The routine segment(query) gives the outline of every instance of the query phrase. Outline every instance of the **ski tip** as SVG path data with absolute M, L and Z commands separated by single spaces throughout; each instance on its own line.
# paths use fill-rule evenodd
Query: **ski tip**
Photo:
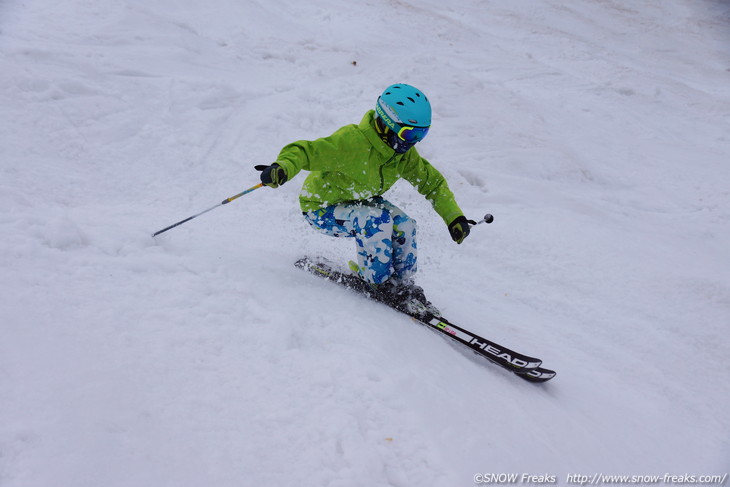
M 525 380 L 531 382 L 536 383 L 540 383 L 545 382 L 554 378 L 557 374 L 555 371 L 539 367 L 534 369 L 527 372 L 522 373 L 516 372 L 516 374 Z

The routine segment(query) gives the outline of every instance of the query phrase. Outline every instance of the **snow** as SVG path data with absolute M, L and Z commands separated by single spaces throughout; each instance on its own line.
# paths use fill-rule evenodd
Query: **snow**
M 481 473 L 547 474 L 566 485 L 569 474 L 706 475 L 730 472 L 730 364 L 730 164 L 730 7 L 722 1 L 464 1 L 445 6 L 439 1 L 296 2 L 291 0 L 194 2 L 180 0 L 28 2 L 0 2 L 0 484 L 4 487 L 69 486 L 467 486 Z M 427 93 L 434 107 L 434 125 L 419 150 L 443 172 L 471 219 L 493 212 L 495 223 L 477 226 L 461 247 L 452 243 L 441 220 L 409 185 L 399 183 L 387 196 L 419 221 L 420 283 L 449 319 L 480 335 L 543 359 L 559 376 L 544 385 L 532 385 L 459 349 L 400 315 L 297 270 L 292 262 L 308 253 L 345 261 L 354 254 L 354 243 L 313 233 L 301 217 L 296 199 L 304 175 L 276 190 L 263 188 L 153 239 L 150 234 L 258 183 L 254 165 L 273 161 L 284 143 L 323 136 L 348 123 L 357 123 L 383 88 L 394 82 L 409 82 Z

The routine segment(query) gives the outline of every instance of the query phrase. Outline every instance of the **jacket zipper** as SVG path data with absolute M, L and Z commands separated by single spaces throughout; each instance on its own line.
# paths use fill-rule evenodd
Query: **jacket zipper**
M 397 154 L 398 153 L 394 153 L 388 161 L 382 165 L 381 165 L 379 169 L 380 181 L 380 185 L 379 194 L 382 195 L 384 186 L 384 181 L 383 170 L 385 166 L 389 164 L 396 158 Z

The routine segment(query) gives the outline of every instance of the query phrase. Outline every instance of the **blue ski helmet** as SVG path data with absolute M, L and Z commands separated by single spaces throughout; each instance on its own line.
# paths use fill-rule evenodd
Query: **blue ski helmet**
M 411 145 L 423 139 L 426 135 L 431 124 L 431 106 L 427 97 L 419 90 L 408 84 L 399 83 L 389 86 L 378 99 L 376 105 L 376 114 L 390 130 L 394 132 L 402 140 Z

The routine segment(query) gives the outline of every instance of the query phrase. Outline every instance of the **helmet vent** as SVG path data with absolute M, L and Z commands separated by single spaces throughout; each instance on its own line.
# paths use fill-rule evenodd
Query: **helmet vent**
M 413 98 L 409 97 L 406 97 L 413 103 L 415 103 L 415 100 Z

